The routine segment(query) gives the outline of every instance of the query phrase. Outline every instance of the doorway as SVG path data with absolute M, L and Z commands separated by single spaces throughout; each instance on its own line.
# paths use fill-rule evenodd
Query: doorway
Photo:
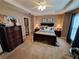
M 29 35 L 29 18 L 24 18 L 24 19 L 25 31 L 26 35 Z

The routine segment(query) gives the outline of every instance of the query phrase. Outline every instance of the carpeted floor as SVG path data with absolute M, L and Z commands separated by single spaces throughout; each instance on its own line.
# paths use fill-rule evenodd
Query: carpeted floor
M 69 46 L 65 41 L 64 39 L 58 38 L 57 39 L 57 43 L 59 46 L 60 47 L 53 46 L 46 44 L 45 44 L 38 42 L 32 42 L 32 39 L 31 38 L 33 37 L 29 36 L 25 39 L 24 43 L 17 47 L 16 49 L 9 53 L 4 53 L 2 56 L 2 58 L 7 59 L 72 59 L 72 58 L 69 53 L 68 50 L 69 52 Z

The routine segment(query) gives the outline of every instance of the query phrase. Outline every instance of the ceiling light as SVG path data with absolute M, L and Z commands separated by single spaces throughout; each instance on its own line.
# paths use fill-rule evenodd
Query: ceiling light
M 46 9 L 46 6 L 44 5 L 40 5 L 39 7 L 38 5 L 38 10 L 41 10 L 42 11 Z

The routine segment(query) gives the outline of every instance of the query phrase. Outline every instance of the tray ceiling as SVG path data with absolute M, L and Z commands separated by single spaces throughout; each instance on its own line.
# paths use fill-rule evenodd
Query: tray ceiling
M 60 14 L 73 10 L 77 8 L 79 8 L 79 0 L 46 0 L 48 5 L 51 5 L 53 7 L 48 7 L 43 11 L 41 11 L 36 8 L 33 7 L 39 6 L 35 3 L 33 2 L 43 1 L 41 0 L 3 0 L 6 2 L 19 8 L 23 9 L 25 12 L 25 13 L 28 12 L 34 15 L 47 15 L 54 14 L 52 15 Z

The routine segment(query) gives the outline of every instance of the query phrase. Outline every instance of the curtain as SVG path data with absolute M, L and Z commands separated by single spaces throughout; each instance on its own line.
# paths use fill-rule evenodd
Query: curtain
M 72 40 L 71 40 L 70 36 L 72 28 L 73 19 L 75 15 L 76 14 L 72 14 L 71 17 L 69 28 L 67 36 L 67 42 L 70 43 L 71 43 Z
M 78 27 L 75 38 L 72 44 L 72 47 L 76 47 L 79 48 L 79 27 Z

